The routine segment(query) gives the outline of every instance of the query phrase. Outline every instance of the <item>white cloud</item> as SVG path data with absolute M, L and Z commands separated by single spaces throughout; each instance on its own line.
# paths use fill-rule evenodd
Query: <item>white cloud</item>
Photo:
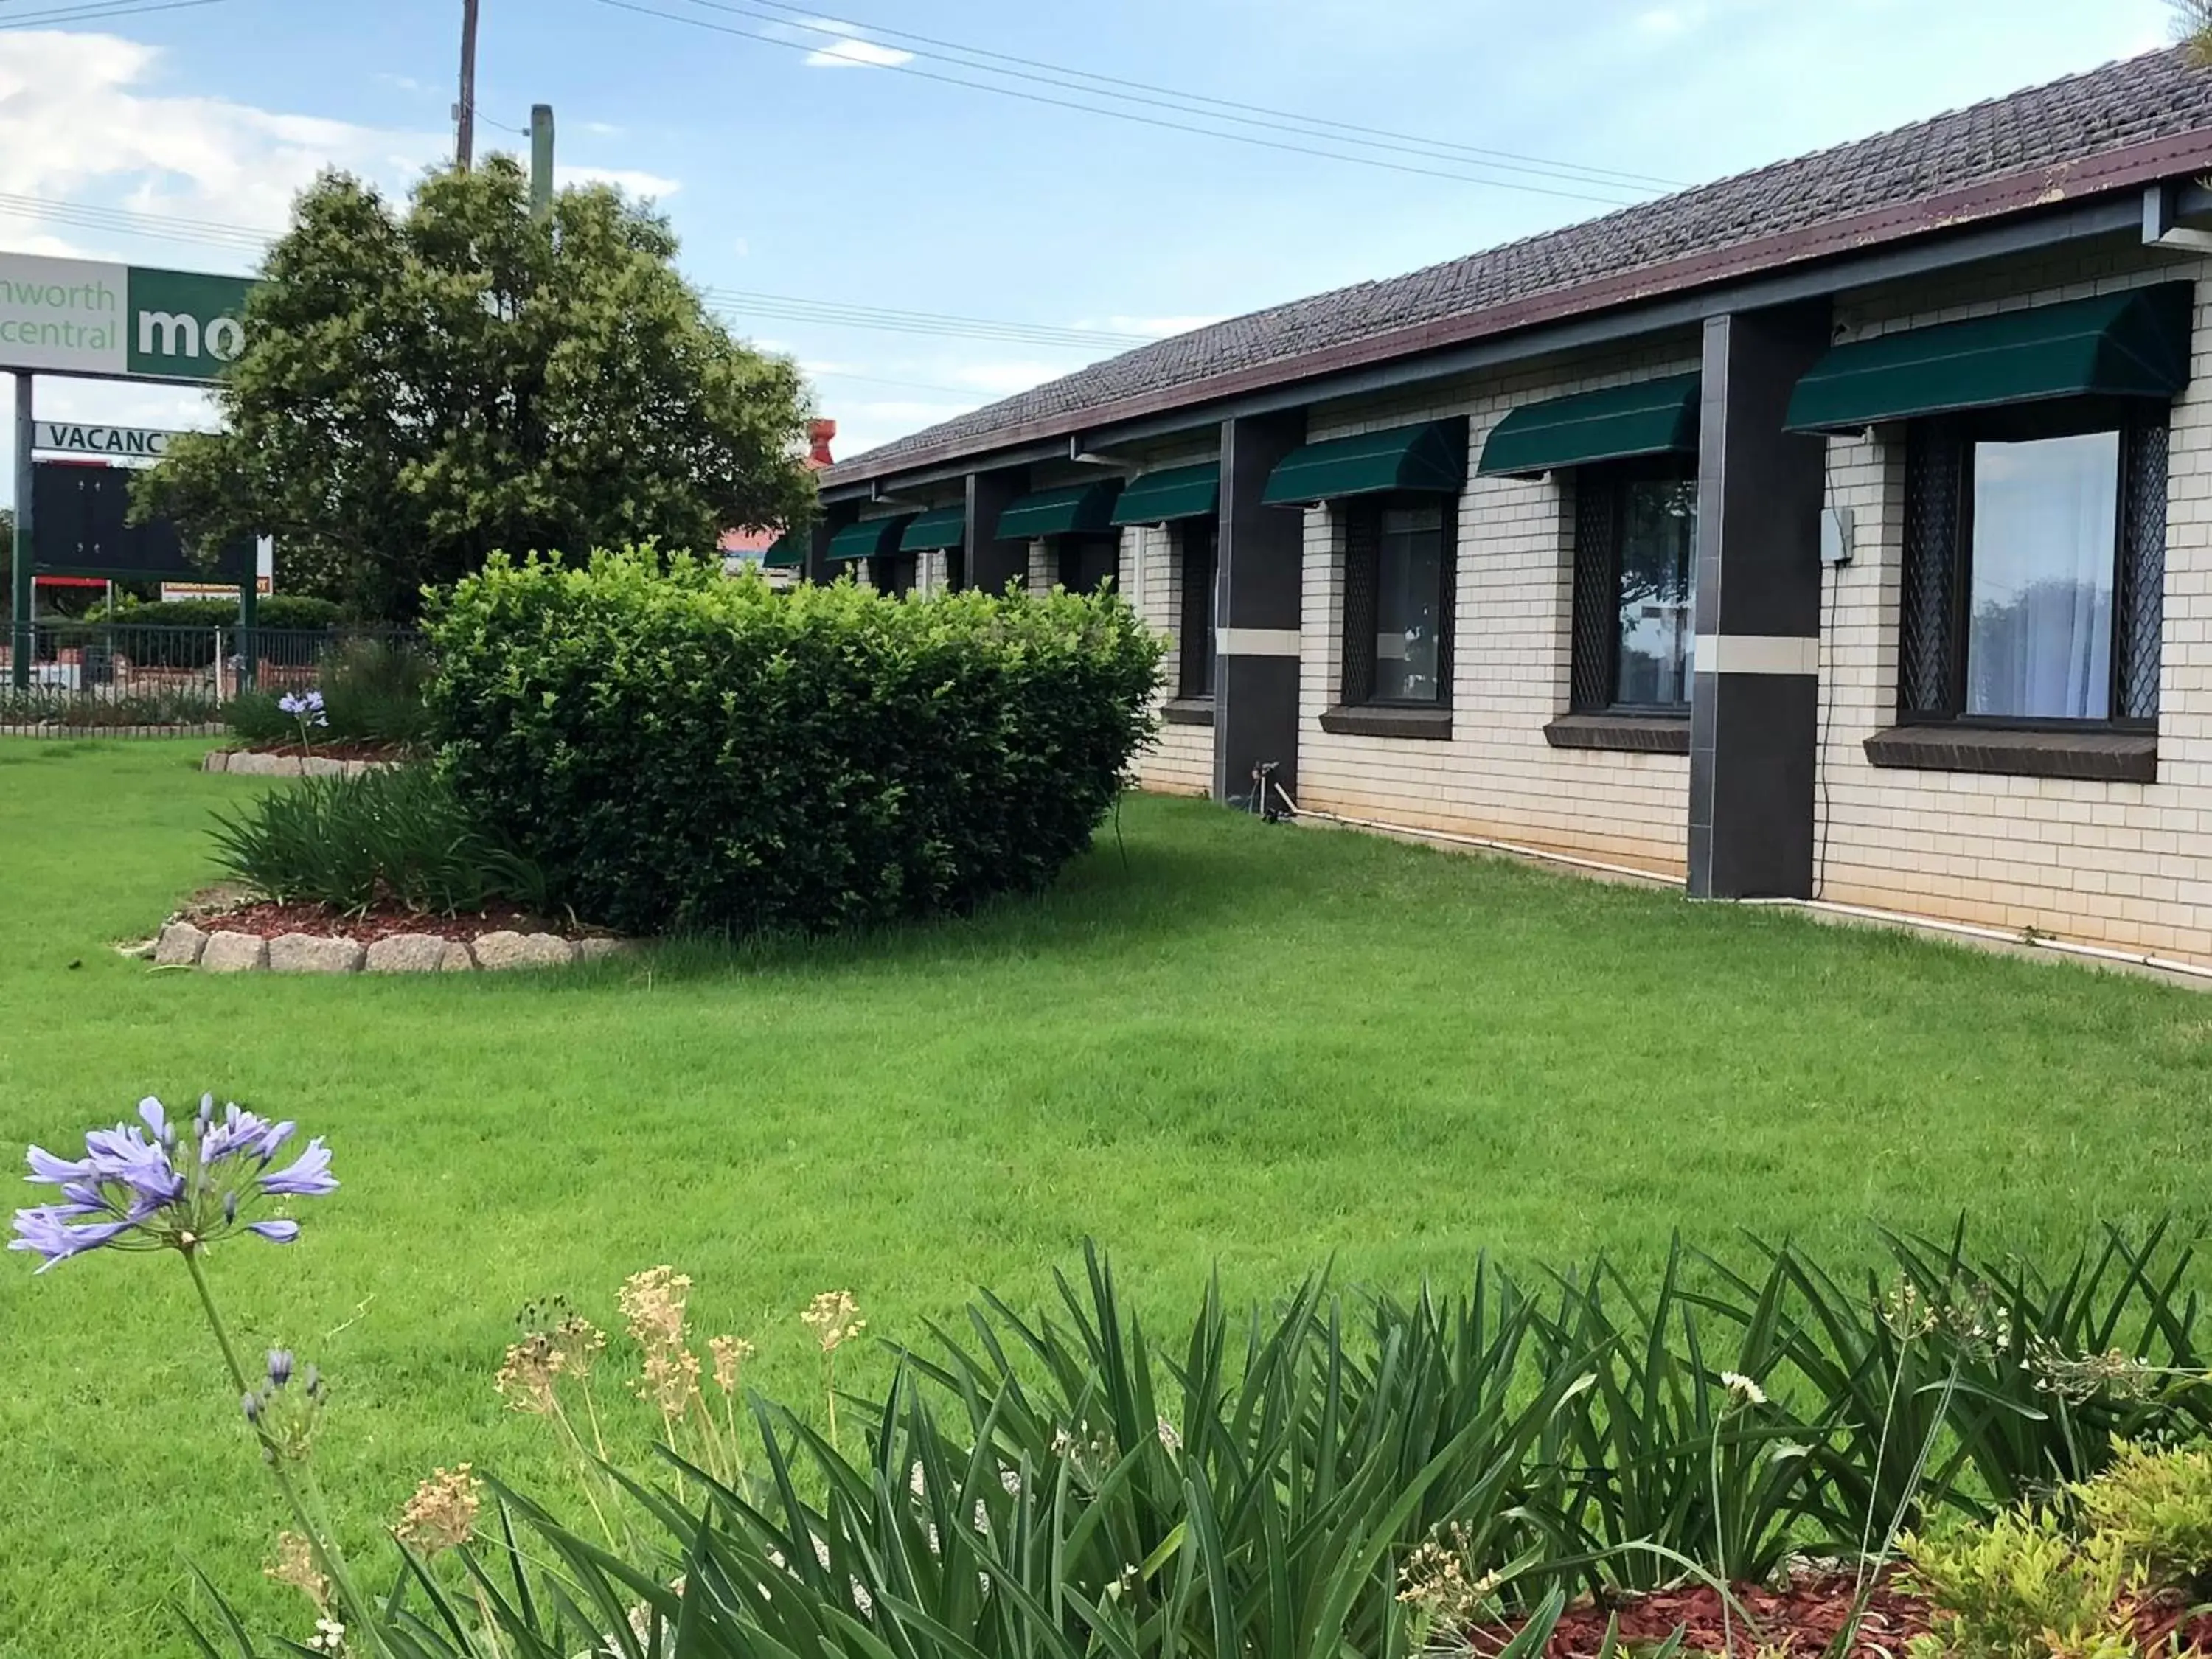
M 665 198 L 681 189 L 681 182 L 642 171 L 586 166 L 576 167 L 556 162 L 556 182 L 563 186 L 590 184 L 604 184 L 614 186 L 633 199 Z
M 619 137 L 623 130 L 619 125 L 599 120 L 588 120 L 581 123 L 581 130 L 596 137 Z
M 811 19 L 794 27 L 805 32 L 805 38 L 815 39 L 824 33 L 842 37 L 811 51 L 804 61 L 807 66 L 830 68 L 895 68 L 913 61 L 914 53 L 866 39 L 850 24 L 830 19 Z
M 1649 9 L 1638 14 L 1634 20 L 1635 27 L 1644 35 L 1660 38 L 1673 38 L 1698 28 L 1708 21 L 1711 8 L 1701 0 L 1683 0 L 1682 3 L 1661 5 Z
M 344 167 L 389 186 L 401 185 L 445 148 L 443 135 L 380 130 L 336 120 L 269 111 L 219 98 L 161 94 L 149 89 L 161 59 L 157 49 L 113 36 L 41 32 L 0 34 L 0 191 L 86 202 L 273 232 L 285 224 L 294 196 L 326 167 Z M 203 252 L 190 263 L 236 266 L 250 261 L 251 253 Z M 70 227 L 67 234 L 80 246 L 109 237 Z M 142 254 L 144 238 L 130 239 Z

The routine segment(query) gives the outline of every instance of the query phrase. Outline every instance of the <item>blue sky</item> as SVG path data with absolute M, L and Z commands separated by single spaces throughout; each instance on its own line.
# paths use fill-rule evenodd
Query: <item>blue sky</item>
M 1120 335 L 1147 335 L 1344 283 L 1389 276 L 1588 216 L 1647 189 L 1588 170 L 1692 183 L 1830 144 L 2160 45 L 2169 34 L 2164 0 L 850 0 L 810 10 L 748 0 L 482 0 L 479 148 L 514 147 L 533 100 L 556 107 L 562 163 L 657 195 L 684 239 L 686 272 L 713 289 Z M 1 246 L 193 268 L 246 270 L 245 250 L 34 217 L 23 197 L 270 229 L 318 165 L 343 165 L 398 188 L 448 147 L 460 0 L 225 0 L 62 32 L 0 31 Z M 806 365 L 845 454 L 1103 356 L 1107 348 L 794 320 L 781 302 L 731 299 L 741 331 Z M 925 79 L 988 79 L 913 35 L 1194 94 L 1557 164 L 1549 175 L 1473 168 L 1465 159 L 1370 149 L 1368 155 L 1461 175 L 1449 179 L 1265 148 Z M 160 389 L 53 382 L 41 390 L 41 416 L 170 422 L 192 417 L 191 399 Z M 1107 100 L 1146 119 L 1214 126 L 1185 111 Z M 1285 144 L 1338 149 L 1324 134 L 1246 130 Z M 1032 99 L 1076 96 L 1033 81 L 995 81 Z

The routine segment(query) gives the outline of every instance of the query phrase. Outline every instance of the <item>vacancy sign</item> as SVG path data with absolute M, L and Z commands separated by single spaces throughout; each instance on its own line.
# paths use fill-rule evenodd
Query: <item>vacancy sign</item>
M 182 434 L 169 429 L 127 428 L 40 421 L 35 425 L 33 448 L 40 452 L 159 460 L 165 456 L 170 440 Z
M 39 371 L 70 375 L 189 383 L 212 381 L 243 351 L 245 338 L 243 316 L 248 279 L 0 252 L 0 369 Z

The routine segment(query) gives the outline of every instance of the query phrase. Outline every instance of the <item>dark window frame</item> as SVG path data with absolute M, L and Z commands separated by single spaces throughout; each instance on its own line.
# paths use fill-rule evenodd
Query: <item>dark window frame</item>
M 1629 486 L 1642 482 L 1698 483 L 1697 457 L 1669 454 L 1577 466 L 1574 481 L 1574 520 L 1569 714 L 1575 716 L 1617 715 L 1642 719 L 1682 720 L 1690 716 L 1689 696 L 1673 702 L 1623 702 L 1618 697 L 1620 649 L 1620 579 Z M 1694 586 L 1695 550 L 1692 559 Z
M 1218 569 L 1218 522 L 1212 517 L 1182 520 L 1171 526 L 1177 575 L 1180 642 L 1177 696 L 1183 701 L 1211 700 L 1215 694 L 1216 593 Z M 1193 560 L 1194 544 L 1205 550 L 1202 562 Z
M 1905 538 L 1899 605 L 1897 720 L 1904 726 L 2028 732 L 2157 732 L 2171 449 L 2171 405 L 2132 400 L 2075 399 L 1914 421 L 1906 427 Z M 2102 718 L 1989 715 L 1966 713 L 1970 676 L 1976 445 L 1987 442 L 2020 442 L 2106 432 L 2118 433 L 2107 714 Z
M 1342 651 L 1340 701 L 1342 708 L 1449 710 L 1453 707 L 1455 659 L 1459 502 L 1456 495 L 1408 491 L 1351 497 L 1342 504 L 1345 535 Z M 1382 516 L 1387 509 L 1432 506 L 1441 507 L 1438 611 L 1437 696 L 1431 699 L 1390 699 L 1376 696 L 1376 628 L 1379 598 Z

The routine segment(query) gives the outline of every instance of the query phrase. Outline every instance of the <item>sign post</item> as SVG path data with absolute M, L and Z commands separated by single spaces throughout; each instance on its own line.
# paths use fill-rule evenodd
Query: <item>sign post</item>
M 11 571 L 12 613 L 11 683 L 16 691 L 29 689 L 34 638 L 32 614 L 33 587 L 33 375 L 20 368 L 14 374 L 15 426 L 15 501 Z

